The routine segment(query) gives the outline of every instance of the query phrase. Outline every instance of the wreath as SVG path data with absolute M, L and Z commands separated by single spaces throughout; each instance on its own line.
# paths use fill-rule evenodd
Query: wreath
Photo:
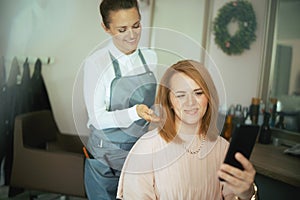
M 250 49 L 250 44 L 256 40 L 256 36 L 255 33 L 257 24 L 255 14 L 252 5 L 247 1 L 242 0 L 238 0 L 227 3 L 221 8 L 220 7 L 218 15 L 215 19 L 213 23 L 213 27 L 215 38 L 215 42 L 225 53 L 229 55 L 234 54 L 240 54 L 246 49 Z M 235 35 L 230 35 L 227 25 L 231 23 L 235 23 L 236 21 L 238 24 L 238 30 L 233 34 Z

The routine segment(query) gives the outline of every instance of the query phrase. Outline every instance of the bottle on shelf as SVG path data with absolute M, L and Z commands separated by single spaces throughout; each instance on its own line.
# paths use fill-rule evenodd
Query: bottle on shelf
M 271 117 L 270 122 L 270 126 L 273 127 L 275 126 L 277 114 L 277 99 L 275 98 L 270 98 L 270 111 Z
M 248 115 L 245 121 L 246 126 L 247 125 L 251 125 L 252 123 L 252 122 L 249 115 Z
M 264 100 L 260 100 L 259 108 L 258 121 L 257 123 L 260 127 L 263 123 L 265 109 L 265 105 L 263 101 Z
M 239 124 L 243 124 L 244 122 L 244 118 L 242 110 L 242 106 L 241 104 L 237 104 L 235 108 L 233 120 L 234 127 L 238 125 Z
M 281 111 L 279 114 L 279 120 L 275 125 L 275 127 L 281 129 L 285 129 L 284 116 L 284 115 Z
M 231 105 L 230 106 L 227 113 L 229 115 L 234 116 L 235 112 L 235 106 L 233 104 Z
M 229 141 L 230 140 L 233 128 L 232 120 L 233 116 L 231 115 L 227 115 L 226 118 L 224 126 L 223 133 L 224 138 Z
M 250 118 L 252 122 L 252 124 L 256 125 L 258 121 L 259 108 L 260 100 L 259 98 L 254 98 L 253 96 L 251 103 L 249 111 L 250 115 Z
M 244 121 L 249 117 L 250 120 L 249 111 L 249 107 L 245 106 L 242 108 L 242 110 Z
M 263 123 L 260 128 L 260 130 L 258 142 L 264 144 L 270 144 L 271 142 L 271 131 L 269 123 L 270 119 L 270 114 L 269 112 L 265 112 L 264 114 L 264 118 Z

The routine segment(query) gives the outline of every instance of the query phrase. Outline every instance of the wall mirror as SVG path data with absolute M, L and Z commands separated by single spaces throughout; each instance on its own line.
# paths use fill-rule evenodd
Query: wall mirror
M 285 130 L 300 134 L 300 28 L 299 24 L 300 14 L 300 0 L 269 0 L 268 20 L 265 38 L 266 38 L 265 43 L 264 68 L 261 91 L 261 97 L 267 105 L 270 103 L 270 98 L 275 98 L 278 100 L 277 105 L 277 110 L 283 117 L 286 126 Z

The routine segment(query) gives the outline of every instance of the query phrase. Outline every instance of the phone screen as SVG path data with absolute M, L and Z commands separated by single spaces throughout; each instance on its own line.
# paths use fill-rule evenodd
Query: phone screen
M 237 125 L 233 132 L 228 151 L 224 160 L 224 164 L 225 163 L 238 168 L 242 170 L 244 169 L 242 165 L 236 160 L 234 156 L 236 152 L 240 152 L 241 153 L 248 159 L 249 159 L 255 143 L 257 136 L 259 132 L 259 126 L 257 125 L 246 125 L 242 124 L 244 125 Z

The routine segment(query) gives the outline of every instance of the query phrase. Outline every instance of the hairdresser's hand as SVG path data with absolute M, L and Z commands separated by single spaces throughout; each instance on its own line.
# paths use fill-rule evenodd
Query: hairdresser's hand
M 233 193 L 241 199 L 250 199 L 250 198 L 254 193 L 254 191 L 253 184 L 256 172 L 251 162 L 240 153 L 236 153 L 235 158 L 241 163 L 244 168 L 244 171 L 234 167 L 227 164 L 222 164 L 220 169 L 218 172 L 219 177 L 223 178 L 226 181 L 229 188 Z
M 147 121 L 152 122 L 159 122 L 160 120 L 160 118 L 156 115 L 152 109 L 148 108 L 149 107 L 143 104 L 139 104 L 136 106 L 136 110 L 138 115 L 139 116 Z

